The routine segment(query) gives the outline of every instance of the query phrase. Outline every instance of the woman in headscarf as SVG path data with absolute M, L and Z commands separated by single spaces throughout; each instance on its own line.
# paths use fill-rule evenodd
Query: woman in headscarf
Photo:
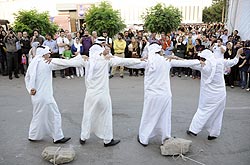
M 131 39 L 131 43 L 128 45 L 129 55 L 130 58 L 138 58 L 142 57 L 140 55 L 140 51 L 139 42 L 135 39 L 137 38 L 133 37 Z M 129 69 L 130 76 L 134 75 L 133 74 L 133 72 L 135 72 L 135 76 L 138 76 L 138 69 Z
M 167 61 L 163 56 L 162 50 L 162 46 L 157 43 L 152 43 L 148 48 L 149 53 L 148 54 L 148 60 L 139 64 L 132 66 L 132 68 L 145 68 L 144 87 L 144 100 L 143 111 L 139 130 L 138 141 L 141 145 L 146 146 L 148 145 L 150 139 L 156 136 L 160 136 L 161 140 L 161 144 L 163 144 L 165 139 L 171 138 L 171 119 L 172 99 L 172 95 L 170 85 L 170 79 L 169 72 L 172 67 L 187 67 L 195 65 L 200 65 L 200 60 L 175 60 Z
M 208 140 L 212 140 L 217 138 L 220 134 L 222 123 L 223 113 L 225 108 L 226 98 L 226 91 L 224 77 L 224 67 L 231 67 L 237 64 L 239 59 L 239 55 L 243 50 L 238 50 L 237 55 L 234 59 L 229 60 L 221 59 L 216 59 L 213 53 L 207 49 L 198 54 L 202 58 L 206 59 L 204 66 L 195 66 L 191 68 L 201 71 L 200 93 L 198 109 L 193 118 L 187 134 L 196 136 L 205 126 L 209 133 Z

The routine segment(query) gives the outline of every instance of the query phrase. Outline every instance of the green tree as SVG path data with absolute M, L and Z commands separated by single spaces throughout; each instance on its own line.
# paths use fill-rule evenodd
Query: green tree
M 45 35 L 47 33 L 55 33 L 58 29 L 58 25 L 55 25 L 57 24 L 51 22 L 49 18 L 50 18 L 49 14 L 48 12 L 44 12 L 40 13 L 36 10 L 35 9 L 33 10 L 21 10 L 14 14 L 15 18 L 14 25 L 14 27 L 13 27 L 15 31 L 27 31 L 31 36 L 34 29 L 38 29 L 42 35 Z
M 85 19 L 87 28 L 89 31 L 97 31 L 98 35 L 101 35 L 104 30 L 107 30 L 110 37 L 112 37 L 116 34 L 122 30 L 126 27 L 121 18 L 118 10 L 113 10 L 111 4 L 105 1 L 104 1 L 97 5 L 92 5 L 85 15 Z
M 182 17 L 181 13 L 179 9 L 172 6 L 170 6 L 166 7 L 164 4 L 158 3 L 157 5 L 147 9 L 145 13 L 143 13 L 142 18 L 144 21 L 144 25 L 145 29 L 150 31 L 153 32 L 161 33 L 162 32 L 168 33 L 175 29 L 180 25 Z
M 202 20 L 204 23 L 219 22 L 223 22 L 224 20 L 224 18 L 223 18 L 225 14 L 224 11 L 225 13 L 225 4 L 226 6 L 225 0 L 213 0 L 213 2 L 211 6 L 209 7 L 205 7 L 203 10 L 203 15 Z

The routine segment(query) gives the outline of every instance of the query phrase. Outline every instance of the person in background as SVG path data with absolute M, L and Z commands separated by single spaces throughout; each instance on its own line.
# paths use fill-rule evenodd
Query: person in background
M 48 46 L 50 48 L 51 52 L 51 58 L 59 58 L 58 50 L 58 46 L 55 40 L 54 41 L 52 37 L 54 36 L 50 33 L 47 33 L 46 36 L 46 40 L 44 41 L 43 46 Z M 53 78 L 56 78 L 56 74 L 54 69 L 52 72 Z
M 19 78 L 18 73 L 18 57 L 16 43 L 17 42 L 19 41 L 18 37 L 16 36 L 12 29 L 11 28 L 8 32 L 7 30 L 7 34 L 4 38 L 4 40 L 3 40 L 6 46 L 7 53 L 6 55 L 7 59 L 9 79 L 11 80 L 13 79 L 12 75 L 12 71 L 14 70 L 14 74 L 15 78 Z
M 30 40 L 28 37 L 28 33 L 25 31 L 24 30 L 22 37 L 20 41 L 21 49 L 22 58 L 21 65 L 21 73 L 25 75 L 27 70 L 28 62 L 28 58 L 29 50 L 31 49 Z
M 242 89 L 245 89 L 247 86 L 247 73 L 249 64 L 250 54 L 250 49 L 246 48 L 241 48 L 243 49 L 243 53 L 240 55 L 238 56 L 240 57 L 239 60 L 239 64 L 238 68 L 239 66 L 240 80 L 240 85 Z
M 75 38 L 75 41 L 71 48 L 72 54 L 76 56 L 81 56 L 79 55 L 83 54 L 83 48 L 81 43 L 80 42 L 80 38 Z M 79 77 L 83 77 L 84 75 L 84 71 L 83 67 L 76 67 L 76 75 L 79 79 Z
M 227 85 L 228 85 L 232 88 L 234 88 L 235 74 L 236 68 L 235 70 L 236 66 L 236 65 L 230 68 L 225 68 L 225 81 Z M 233 59 L 235 56 L 236 55 L 233 50 L 233 43 L 231 42 L 227 42 L 225 54 L 224 52 L 224 59 Z
M 94 31 L 92 33 L 91 39 L 92 37 L 92 44 L 95 43 L 95 42 L 98 37 L 97 33 L 98 32 Z
M 183 38 L 181 35 L 178 39 L 178 41 L 175 47 L 175 55 L 180 58 L 184 59 L 186 47 L 183 43 Z M 183 68 L 181 67 L 175 67 L 173 68 L 172 69 L 172 76 L 176 74 L 177 71 L 178 73 L 178 77 L 181 77 L 181 72 Z
M 224 59 L 224 54 L 226 50 L 226 48 L 227 47 L 223 46 L 223 42 L 221 38 L 218 38 L 217 41 L 217 43 L 215 43 L 211 46 L 211 50 L 213 51 L 215 58 L 220 58 Z
M 89 56 L 89 50 L 93 43 L 92 42 L 92 38 L 89 34 L 87 30 L 84 30 L 84 34 L 82 38 L 81 37 L 81 41 L 80 41 L 83 47 L 83 55 Z
M 4 43 L 4 37 L 6 36 L 6 32 L 4 31 L 2 26 L 0 26 L 0 73 L 4 76 L 8 76 L 7 62 L 6 53 L 7 53 L 6 51 L 6 47 Z
M 233 41 L 232 41 L 234 45 L 239 41 L 241 40 L 241 38 L 238 34 L 238 30 L 234 30 L 233 35 Z
M 199 53 L 205 49 L 203 44 L 202 46 L 201 44 L 201 40 L 199 39 L 194 40 L 196 41 L 196 44 L 194 48 L 194 54 L 193 59 L 200 59 L 200 57 L 198 56 L 198 52 Z M 197 78 L 200 79 L 201 78 L 200 71 L 198 70 L 194 70 L 193 68 L 192 73 L 192 77 L 193 79 Z
M 149 43 L 146 36 L 144 36 L 142 37 L 142 41 L 141 41 L 139 46 L 140 48 L 140 54 L 141 58 L 147 58 L 148 56 L 148 51 Z M 139 70 L 141 71 L 140 75 L 143 76 L 144 75 L 145 69 L 143 68 Z
M 154 32 L 153 31 L 150 37 L 149 37 L 148 41 L 151 45 L 151 43 L 157 43 L 155 42 L 159 43 L 159 41 L 156 37 L 156 33 Z M 164 34 L 165 36 L 165 33 Z M 162 35 L 163 35 L 163 34 L 162 33 Z
M 159 42 L 162 46 L 162 48 L 165 52 L 167 48 L 167 42 L 166 35 L 163 31 L 161 34 L 161 39 L 160 37 Z M 158 42 L 155 40 L 150 40 L 152 41 L 148 43 L 152 43 L 153 41 Z
M 114 54 L 113 43 L 112 37 L 111 39 L 108 35 L 108 31 L 106 30 L 104 30 L 102 34 L 102 37 L 104 37 L 106 42 L 106 46 L 109 47 L 110 51 L 111 49 L 111 54 Z
M 69 40 L 65 37 L 65 34 L 63 29 L 60 30 L 60 35 L 57 39 L 56 41 L 59 49 L 59 57 L 62 58 L 62 54 L 65 49 L 64 49 L 67 44 L 69 44 Z M 64 70 L 60 70 L 61 77 L 64 78 L 65 78 Z
M 223 40 L 222 41 L 224 46 L 226 46 L 226 45 L 228 41 L 228 31 L 226 28 L 223 33 L 224 34 L 219 37 Z
M 195 59 L 194 56 L 194 48 L 195 50 L 193 43 L 192 45 L 192 40 L 190 40 L 192 39 L 188 40 L 188 42 L 186 46 L 186 50 L 185 59 Z M 185 68 L 185 75 L 186 77 L 189 76 L 192 78 L 192 69 L 190 68 Z
M 128 31 L 124 31 L 124 39 L 126 42 L 125 54 L 125 58 L 128 58 L 129 56 L 129 52 L 128 47 L 129 43 L 130 45 L 131 39 L 128 34 Z
M 136 37 L 132 37 L 131 40 L 131 42 L 128 47 L 129 51 L 129 57 L 132 58 L 140 58 L 140 49 L 138 41 L 134 38 Z M 133 76 L 133 73 L 135 73 L 135 76 L 138 77 L 138 70 L 140 69 L 129 69 L 129 74 L 130 72 L 129 76 Z
M 115 41 L 114 39 L 114 52 L 115 54 L 113 55 L 121 58 L 125 58 L 125 54 L 126 42 L 123 38 L 123 36 L 124 38 L 123 33 L 118 33 L 118 37 Z M 113 66 L 112 68 L 111 75 L 110 74 L 109 78 L 112 78 L 116 72 L 117 68 L 117 66 Z M 121 72 L 119 73 L 121 78 L 123 78 L 124 74 L 124 67 L 122 66 L 120 66 L 119 71 Z
M 173 43 L 168 35 L 166 35 L 166 47 L 167 45 L 165 52 L 165 56 L 172 55 L 172 52 L 174 48 Z
M 202 36 L 202 45 L 204 45 L 205 49 L 209 49 L 211 45 L 211 41 L 210 43 L 209 39 L 207 35 L 203 35 L 205 36 Z
M 22 50 L 21 46 L 20 41 L 22 38 L 22 32 L 20 31 L 17 32 L 17 38 L 20 40 L 16 42 L 17 51 L 18 57 L 18 74 L 20 74 L 20 70 L 22 70 L 22 65 L 23 67 L 22 62 Z M 24 74 L 23 72 L 22 74 Z
M 62 58 L 65 59 L 69 60 L 70 59 L 76 55 L 74 55 L 72 54 L 70 45 L 66 44 L 64 48 L 64 50 L 62 54 Z M 67 68 L 65 70 L 65 75 L 67 79 L 72 79 L 74 78 L 73 73 L 73 68 L 71 67 Z
M 72 39 L 72 34 L 70 33 L 69 32 L 66 36 L 66 37 L 69 41 L 69 46 L 71 47 L 73 45 L 74 41 L 73 37 Z
M 34 29 L 36 30 L 33 30 L 33 37 L 31 37 L 31 44 L 34 42 L 39 42 L 40 45 L 42 45 L 45 39 L 41 34 L 40 36 L 40 33 L 38 29 Z

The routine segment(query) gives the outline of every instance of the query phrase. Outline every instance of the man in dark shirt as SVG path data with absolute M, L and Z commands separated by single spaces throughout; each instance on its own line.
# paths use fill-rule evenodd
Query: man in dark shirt
M 15 34 L 12 30 L 11 28 L 10 31 L 7 31 L 7 34 L 4 39 L 4 42 L 6 46 L 7 52 L 7 61 L 8 67 L 9 79 L 12 80 L 12 73 L 14 67 L 14 72 L 15 78 L 19 78 L 18 73 L 18 57 L 16 44 L 19 40 Z
M 29 50 L 31 49 L 30 40 L 28 37 L 28 35 L 26 31 L 24 31 L 23 34 L 23 36 L 20 41 L 22 55 L 21 66 L 21 73 L 25 75 L 27 69 L 28 63 L 28 58 Z

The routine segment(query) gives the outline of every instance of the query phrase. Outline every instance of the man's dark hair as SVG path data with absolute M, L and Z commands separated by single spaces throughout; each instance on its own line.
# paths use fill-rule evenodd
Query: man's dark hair
M 223 42 L 222 38 L 217 38 L 217 42 L 219 39 L 222 43 Z
M 51 37 L 52 37 L 54 36 L 50 33 L 45 34 Z
M 246 47 L 250 47 L 250 40 L 246 40 L 245 43 L 244 47 L 245 46 Z
M 118 33 L 118 35 L 120 35 L 123 39 L 124 37 L 123 33 Z
M 40 34 L 40 31 L 38 29 L 34 29 L 33 31 L 33 35 L 35 31 L 39 34 Z
M 61 32 L 65 32 L 62 28 L 60 31 L 61 34 Z

